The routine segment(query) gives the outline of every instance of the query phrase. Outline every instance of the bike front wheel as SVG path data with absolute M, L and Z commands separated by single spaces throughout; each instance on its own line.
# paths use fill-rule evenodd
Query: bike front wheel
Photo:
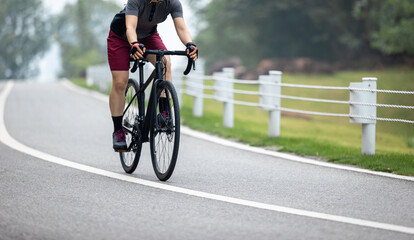
M 166 181 L 170 178 L 174 170 L 178 156 L 180 137 L 180 114 L 178 98 L 174 87 L 171 82 L 165 80 L 159 82 L 156 91 L 157 104 L 155 108 L 155 114 L 153 114 L 150 132 L 150 145 L 152 162 L 155 173 L 159 180 Z
M 139 90 L 137 82 L 133 79 L 129 79 L 125 94 L 125 105 L 122 126 L 127 131 L 126 137 L 126 141 L 128 149 L 126 152 L 120 152 L 120 158 L 122 166 L 125 172 L 130 174 L 134 172 L 138 164 L 140 158 L 142 146 L 141 135 L 139 124 L 139 107 L 138 96 L 137 94 Z

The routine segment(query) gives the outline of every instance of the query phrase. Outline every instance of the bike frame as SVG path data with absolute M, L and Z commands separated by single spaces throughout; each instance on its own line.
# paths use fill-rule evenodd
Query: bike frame
M 139 90 L 132 99 L 136 98 L 138 99 L 139 111 L 138 119 L 135 120 L 135 124 L 138 120 L 138 125 L 141 132 L 142 142 L 149 142 L 149 130 L 150 122 L 151 118 L 145 116 L 151 116 L 154 114 L 154 110 L 153 106 L 156 106 L 157 99 L 154 97 L 155 93 L 156 86 L 159 82 L 155 80 L 150 93 L 150 99 L 146 111 L 145 110 L 145 91 L 153 80 L 158 79 L 163 79 L 162 72 L 163 66 L 162 68 L 162 63 L 157 61 L 156 68 L 147 80 L 144 83 L 144 75 L 143 68 L 145 64 L 146 60 L 139 60 L 138 67 L 139 65 L 139 85 L 140 89 Z M 124 115 L 131 105 L 132 100 L 124 111 Z M 128 147 L 132 147 L 132 145 Z
M 139 90 L 132 99 L 138 98 L 139 115 L 135 122 L 139 121 L 138 122 L 139 129 L 141 132 L 141 142 L 148 142 L 149 138 L 151 119 L 152 118 L 147 116 L 153 116 L 157 105 L 157 97 L 155 96 L 158 84 L 162 81 L 167 81 L 164 78 L 164 67 L 162 63 L 162 58 L 166 55 L 187 55 L 186 51 L 177 51 L 155 50 L 147 50 L 146 53 L 152 54 L 156 54 L 156 59 L 155 68 L 148 79 L 144 83 L 144 65 L 149 61 L 145 59 L 133 60 L 132 58 L 131 61 L 135 61 L 134 68 L 130 71 L 135 72 L 138 64 L 139 74 L 139 84 L 140 88 Z M 150 96 L 146 112 L 145 111 L 145 91 L 153 80 Z M 194 63 L 189 60 L 186 72 L 188 73 Z M 130 108 L 131 104 L 130 102 L 129 105 L 125 108 L 124 113 Z M 130 145 L 129 148 L 131 148 L 133 144 Z M 187 75 L 186 73 L 183 74 Z
M 135 72 L 138 64 L 139 72 L 139 86 L 140 88 L 133 98 L 138 98 L 139 112 L 138 119 L 135 120 L 135 124 L 138 120 L 139 129 L 141 132 L 141 142 L 149 142 L 149 138 L 151 119 L 154 119 L 155 110 L 157 105 L 156 89 L 160 81 L 165 81 L 163 72 L 164 68 L 163 66 L 162 59 L 165 55 L 187 55 L 186 51 L 177 51 L 155 50 L 147 50 L 146 53 L 156 55 L 156 62 L 154 70 L 148 79 L 144 83 L 144 65 L 149 61 L 145 59 L 131 60 L 135 62 L 133 69 L 130 71 Z M 150 97 L 146 112 L 145 111 L 145 91 L 153 80 L 154 80 L 150 93 Z M 194 62 L 190 61 L 190 57 L 187 68 L 184 74 L 187 75 L 191 68 L 192 64 L 194 68 Z M 123 114 L 128 110 L 132 103 L 129 103 Z M 133 147 L 133 144 L 130 145 L 128 150 Z

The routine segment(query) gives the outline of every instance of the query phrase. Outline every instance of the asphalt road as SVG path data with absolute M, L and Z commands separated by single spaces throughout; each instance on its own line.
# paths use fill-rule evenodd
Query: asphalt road
M 172 178 L 166 183 L 160 183 L 153 172 L 149 152 L 149 144 L 144 144 L 141 160 L 136 172 L 131 175 L 124 174 L 118 156 L 111 148 L 112 123 L 107 103 L 64 87 L 60 82 L 48 83 L 16 82 L 8 95 L 4 110 L 4 124 L 11 137 L 21 144 L 68 161 L 104 170 L 120 177 L 115 177 L 51 163 L 0 142 L 0 239 L 414 239 L 414 181 L 397 179 L 297 162 L 233 148 L 187 135 L 182 135 L 178 163 Z M 255 207 L 255 203 L 289 209 L 284 211 Z M 238 199 L 251 201 L 254 206 L 235 203 L 227 199 Z M 138 183 L 140 179 L 166 187 L 150 186 Z M 204 197 L 191 194 L 192 190 L 208 195 Z M 208 194 L 223 197 L 224 201 L 210 198 Z M 138 179 L 138 182 L 124 181 L 122 177 Z M 333 221 L 322 217 L 317 214 L 334 216 Z M 307 216 L 300 211 L 316 213 L 314 217 Z M 0 91 L 5 89 L 6 83 L 0 81 Z M 183 192 L 173 191 L 170 187 L 179 187 Z M 351 222 L 341 221 L 342 217 L 350 218 Z M 375 226 L 368 226 L 362 221 L 368 221 Z

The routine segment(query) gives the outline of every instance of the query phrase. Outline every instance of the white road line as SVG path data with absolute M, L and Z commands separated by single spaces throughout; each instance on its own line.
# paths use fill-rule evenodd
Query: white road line
M 194 130 L 184 126 L 181 126 L 181 133 L 197 138 L 207 141 L 234 148 L 238 149 L 252 152 L 266 155 L 291 161 L 314 165 L 331 168 L 355 172 L 390 178 L 403 180 L 410 181 L 414 181 L 414 177 L 398 175 L 389 173 L 372 171 L 355 167 L 347 166 L 320 161 L 309 159 L 302 157 L 284 153 L 271 151 L 256 147 L 254 147 L 244 144 L 231 141 Z M 68 88 L 81 94 L 90 96 L 102 101 L 108 102 L 108 96 L 95 91 L 85 89 L 74 85 L 70 81 L 66 80 L 62 82 L 64 86 Z
M 262 154 L 296 162 L 337 169 L 355 172 L 369 174 L 384 177 L 390 178 L 410 181 L 414 181 L 414 177 L 398 175 L 382 172 L 376 172 L 364 169 L 336 164 L 320 161 L 313 160 L 302 157 L 284 153 L 271 151 L 256 147 L 249 146 L 241 143 L 234 142 L 214 136 L 209 135 L 201 132 L 195 131 L 187 127 L 182 127 L 181 132 L 188 135 L 201 139 L 222 145 L 238 149 L 252 152 Z
M 15 150 L 40 159 L 53 163 L 90 173 L 132 183 L 182 194 L 239 205 L 249 207 L 277 212 L 330 221 L 379 229 L 384 230 L 397 232 L 414 235 L 414 228 L 372 221 L 315 212 L 262 203 L 234 198 L 198 191 L 182 188 L 136 178 L 130 176 L 112 172 L 96 168 L 73 162 L 42 152 L 24 145 L 11 137 L 6 128 L 4 120 L 4 111 L 7 98 L 13 86 L 13 82 L 9 81 L 0 94 L 0 140 L 2 143 Z

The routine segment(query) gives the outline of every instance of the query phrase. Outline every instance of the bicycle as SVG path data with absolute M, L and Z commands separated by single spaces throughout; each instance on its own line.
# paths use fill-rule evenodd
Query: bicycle
M 188 57 L 188 65 L 183 75 L 187 75 L 191 70 L 191 65 L 195 70 L 195 63 L 188 56 L 186 51 L 146 50 L 146 54 L 152 54 L 156 55 L 156 62 L 155 69 L 145 83 L 144 80 L 144 65 L 149 61 L 146 59 L 129 60 L 135 64 L 131 70 L 132 73 L 139 69 L 139 83 L 134 79 L 130 78 L 125 92 L 126 101 L 123 116 L 123 128 L 126 132 L 127 151 L 119 152 L 122 166 L 125 172 L 130 174 L 134 172 L 139 162 L 143 143 L 150 142 L 150 149 L 153 168 L 158 179 L 162 181 L 167 181 L 171 176 L 174 170 L 176 163 L 179 149 L 180 135 L 180 110 L 176 91 L 173 84 L 169 81 L 164 79 L 164 65 L 161 61 L 165 55 L 179 55 Z M 145 109 L 145 91 L 149 86 L 151 82 L 153 83 L 151 89 L 146 112 Z M 159 104 L 161 97 L 167 104 L 167 113 L 161 111 Z

